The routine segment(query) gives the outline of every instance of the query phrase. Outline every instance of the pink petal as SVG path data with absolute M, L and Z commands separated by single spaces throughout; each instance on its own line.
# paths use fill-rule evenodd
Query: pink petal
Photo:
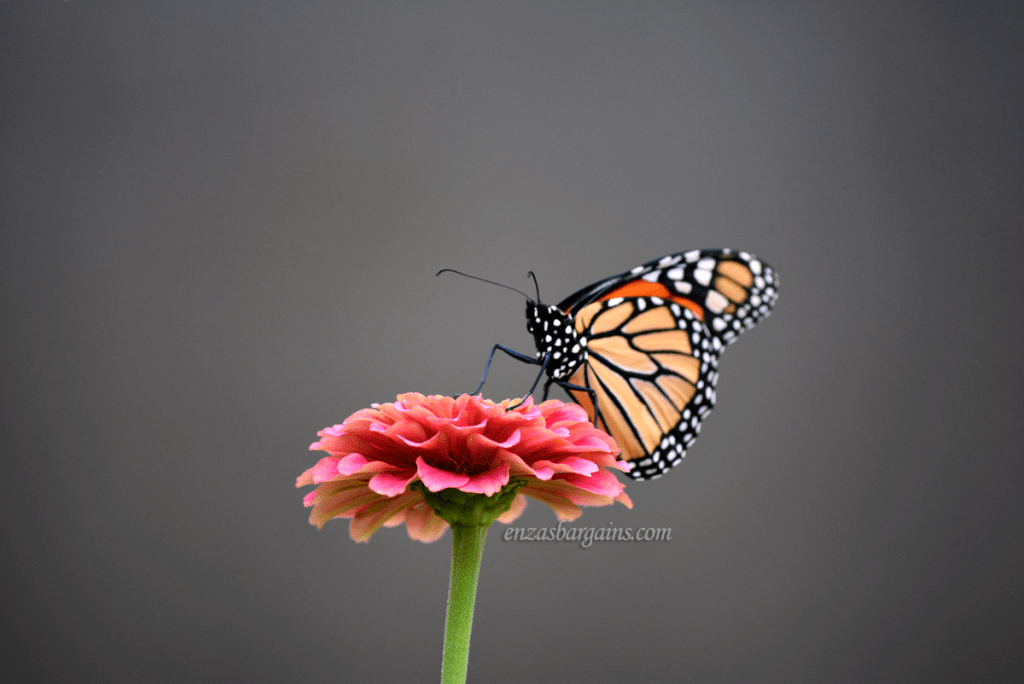
M 519 517 L 525 509 L 527 505 L 526 498 L 521 494 L 517 493 L 508 511 L 507 511 L 497 518 L 498 521 L 505 524 L 509 524 Z
M 572 485 L 560 479 L 554 479 L 547 482 L 530 483 L 524 490 L 528 488 L 533 492 L 543 491 L 555 496 L 561 497 L 578 506 L 605 506 L 613 503 L 613 497 L 591 492 Z
M 325 456 L 310 470 L 313 483 L 320 483 L 329 481 L 338 477 L 338 471 L 337 466 L 339 459 L 333 456 Z
M 423 500 L 406 511 L 406 518 L 407 532 L 412 539 L 427 543 L 435 541 L 443 535 L 444 531 L 448 528 L 448 524 L 438 516 Z
M 544 481 L 549 480 L 553 477 L 556 471 L 552 467 L 548 466 L 543 466 L 534 468 L 534 472 L 536 477 L 540 480 Z
M 338 473 L 344 476 L 350 476 L 358 474 L 369 474 L 388 471 L 397 471 L 402 469 L 397 466 L 378 460 L 367 460 L 360 454 L 351 454 L 349 455 L 358 457 L 347 461 L 345 460 L 349 457 L 343 457 L 339 462 L 337 467 Z
M 470 476 L 469 481 L 458 488 L 463 492 L 484 494 L 488 496 L 492 496 L 502 489 L 501 488 L 509 482 L 509 465 L 506 462 L 490 470 Z
M 566 421 L 577 423 L 589 421 L 589 417 L 584 408 L 576 404 L 562 404 L 561 406 L 553 405 L 553 400 L 544 403 L 539 406 L 544 414 L 546 422 L 549 427 L 557 423 Z
M 323 436 L 332 436 L 336 437 L 341 435 L 343 432 L 344 424 L 337 424 L 333 426 L 326 428 L 318 433 L 318 435 Z
M 557 459 L 562 449 L 570 449 L 565 453 L 572 453 L 572 445 L 545 428 L 530 428 L 524 430 L 520 441 L 516 446 L 515 452 L 521 456 L 528 464 L 538 458 L 544 458 L 550 460 Z
M 458 449 L 451 442 L 448 436 L 440 431 L 427 440 L 419 444 L 411 445 L 412 449 L 407 450 L 411 458 L 413 454 L 417 457 L 429 457 L 432 462 L 441 465 L 446 465 L 450 464 L 454 467 L 455 463 L 452 458 L 452 453 L 458 453 Z
M 561 463 L 571 468 L 573 472 L 582 475 L 590 475 L 599 471 L 600 467 L 591 460 L 578 457 L 569 457 L 562 460 Z
M 436 433 L 426 438 L 419 438 L 419 435 L 408 437 L 396 431 L 391 435 L 407 445 L 413 447 L 420 449 L 435 450 L 439 447 L 439 443 L 446 440 L 445 436 L 440 433 Z M 412 432 L 407 430 L 406 432 Z
M 484 438 L 491 442 L 496 446 L 504 449 L 508 449 L 518 444 L 521 438 L 521 430 L 515 429 L 508 439 L 503 442 L 497 442 L 485 437 Z
M 373 476 L 369 481 L 368 488 L 379 494 L 389 497 L 393 497 L 398 495 L 405 491 L 407 485 L 415 479 L 415 472 L 407 477 L 397 474 L 389 472 L 382 472 Z
M 350 536 L 356 542 L 366 542 L 385 522 L 422 499 L 420 494 L 411 491 L 407 495 L 397 497 L 393 499 L 383 499 L 366 506 L 355 514 L 349 528 Z
M 417 469 L 417 473 L 424 484 L 430 491 L 435 492 L 448 488 L 460 488 L 468 482 L 470 478 L 466 475 L 452 472 L 433 467 L 426 463 L 421 456 L 416 459 Z
M 340 479 L 321 484 L 311 492 L 314 496 L 312 500 L 314 504 L 325 500 L 339 493 L 344 492 L 357 490 L 362 491 L 366 489 L 364 481 L 358 478 L 352 478 L 350 479 Z
M 343 457 L 337 462 L 336 471 L 343 475 L 351 475 L 360 471 L 369 461 L 361 454 L 355 452 Z
M 613 474 L 607 471 L 601 471 L 589 476 L 584 476 L 573 474 L 562 476 L 560 479 L 565 482 L 581 489 L 604 496 L 613 497 L 618 496 L 623 490 L 623 486 Z
M 538 476 L 536 471 L 529 465 L 516 453 L 509 451 L 501 451 L 494 455 L 501 462 L 509 464 L 511 469 L 510 476 L 521 477 Z
M 296 482 L 296 487 L 301 487 L 310 485 L 314 483 L 312 477 L 312 468 L 305 470 L 297 479 Z
M 381 498 L 380 496 L 364 488 L 348 490 L 316 502 L 310 517 L 310 523 L 320 528 L 330 519 L 338 516 L 351 517 L 355 510 Z
M 581 509 L 563 497 L 557 495 L 531 486 L 527 486 L 520 490 L 520 493 L 534 498 L 551 507 L 555 512 L 559 520 L 570 521 L 577 519 L 582 513 Z
M 387 528 L 391 528 L 399 526 L 405 523 L 405 515 L 408 510 L 407 508 L 400 511 L 390 518 L 385 521 L 382 526 Z
M 541 460 L 537 461 L 533 464 L 533 468 L 539 472 L 543 469 L 551 472 L 566 473 L 574 473 L 582 475 L 589 475 L 598 471 L 601 468 L 591 460 L 574 456 L 570 456 L 554 462 L 547 460 Z M 540 479 L 550 479 L 541 477 Z
M 579 438 L 573 441 L 574 446 L 585 447 L 600 451 L 615 451 L 617 447 L 610 446 L 607 442 L 596 436 L 592 435 L 588 435 Z

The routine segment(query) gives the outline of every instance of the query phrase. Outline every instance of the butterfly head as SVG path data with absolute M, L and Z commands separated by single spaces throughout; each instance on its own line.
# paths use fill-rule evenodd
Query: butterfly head
M 586 339 L 580 336 L 575 329 L 573 316 L 562 311 L 556 307 L 528 300 L 526 305 L 527 329 L 534 337 L 538 359 L 542 359 L 545 354 L 551 354 L 546 370 L 549 377 L 559 380 L 567 379 L 586 358 Z

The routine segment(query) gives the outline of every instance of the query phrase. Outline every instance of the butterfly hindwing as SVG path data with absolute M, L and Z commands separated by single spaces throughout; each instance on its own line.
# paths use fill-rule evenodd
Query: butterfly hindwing
M 656 477 L 680 461 L 700 430 L 700 421 L 714 405 L 717 362 L 706 327 L 691 310 L 677 303 L 653 297 L 603 299 L 588 305 L 575 317 L 576 328 L 587 347 L 586 358 L 567 382 L 594 390 L 599 411 L 598 426 L 614 436 L 623 452 L 622 458 L 632 462 L 631 476 L 637 479 Z M 594 417 L 594 408 L 588 392 L 572 391 L 572 397 Z

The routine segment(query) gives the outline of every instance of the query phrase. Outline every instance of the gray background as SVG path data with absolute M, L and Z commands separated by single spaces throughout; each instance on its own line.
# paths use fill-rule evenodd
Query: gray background
M 536 270 L 545 300 L 557 301 L 583 285 L 672 251 L 720 246 L 753 251 L 778 269 L 783 287 L 775 313 L 724 354 L 717 408 L 685 462 L 659 481 L 627 485 L 636 508 L 588 509 L 577 524 L 672 527 L 665 544 L 514 544 L 490 531 L 477 607 L 469 678 L 478 682 L 1009 682 L 1024 672 L 1021 340 L 1024 13 L 1020 3 L 604 2 L 573 3 L 63 2 L 0 2 L 0 312 L 2 316 L 2 628 L 0 676 L 4 681 L 205 682 L 420 682 L 438 679 L 451 537 L 423 546 L 396 528 L 356 546 L 342 521 L 312 529 L 293 479 L 317 459 L 305 449 L 319 429 L 398 392 L 455 393 L 472 389 L 493 341 L 530 352 L 521 297 L 474 281 L 432 274 L 452 266 L 527 289 L 526 269 Z M 534 371 L 500 358 L 486 395 L 498 399 L 523 393 Z M 552 511 L 533 503 L 522 524 L 551 525 Z

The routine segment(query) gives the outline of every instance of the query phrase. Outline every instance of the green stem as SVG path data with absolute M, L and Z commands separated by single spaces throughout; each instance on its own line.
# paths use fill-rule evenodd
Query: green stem
M 490 523 L 480 526 L 452 526 L 453 538 L 453 554 L 450 587 L 446 621 L 442 670 L 442 684 L 465 684 L 468 666 L 469 648 L 477 582 L 486 534 Z

